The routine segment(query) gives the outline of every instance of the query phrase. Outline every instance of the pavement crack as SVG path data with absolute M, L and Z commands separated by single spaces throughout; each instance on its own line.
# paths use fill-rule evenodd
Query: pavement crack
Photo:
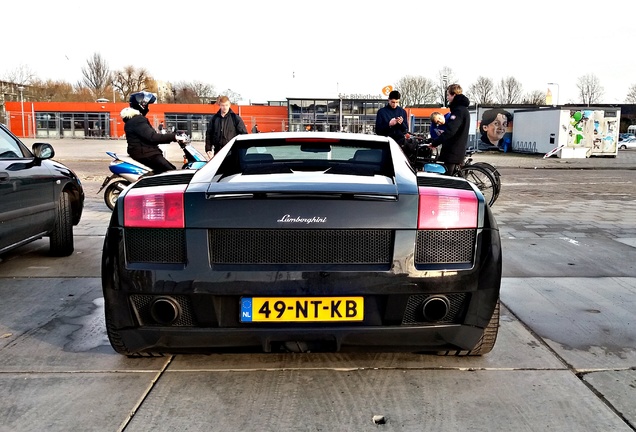
M 129 413 L 127 418 L 123 422 L 117 430 L 117 432 L 125 432 L 130 423 L 133 419 L 135 415 L 141 407 L 161 377 L 162 377 L 166 370 L 172 362 L 175 356 L 170 355 L 163 367 L 157 373 L 150 383 L 148 387 L 141 396 Z

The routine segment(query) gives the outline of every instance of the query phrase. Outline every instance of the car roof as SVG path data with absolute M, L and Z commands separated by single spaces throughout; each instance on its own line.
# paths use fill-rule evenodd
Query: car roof
M 339 139 L 353 141 L 360 140 L 358 141 L 373 142 L 388 142 L 389 138 L 371 134 L 336 132 L 312 132 L 301 131 L 297 132 L 272 132 L 256 134 L 243 134 L 236 137 L 236 141 L 257 140 L 280 139 L 286 139 L 291 138 L 295 139 L 302 138 L 319 140 L 324 139 Z

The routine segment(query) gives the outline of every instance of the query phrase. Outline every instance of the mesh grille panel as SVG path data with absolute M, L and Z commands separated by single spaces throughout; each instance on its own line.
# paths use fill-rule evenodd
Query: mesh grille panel
M 420 230 L 417 234 L 417 239 L 415 259 L 416 264 L 468 263 L 473 263 L 474 247 L 476 235 L 476 231 L 472 229 L 462 229 L 458 230 Z
M 141 321 L 140 325 L 160 325 L 153 320 L 150 309 L 151 302 L 159 296 L 147 295 L 131 295 L 130 299 Z M 181 316 L 170 326 L 194 326 L 195 322 L 189 297 L 179 295 L 173 296 L 171 294 L 170 298 L 176 300 L 181 309 Z
M 456 178 L 445 176 L 441 176 L 437 177 L 418 177 L 417 182 L 418 186 L 427 187 L 434 187 L 456 189 L 473 190 L 471 186 L 468 182 Z
M 127 228 L 125 231 L 125 239 L 127 262 L 157 263 L 185 263 L 185 237 L 183 229 L 169 229 Z
M 432 296 L 426 295 L 413 295 L 409 297 L 403 318 L 402 325 L 417 325 L 425 322 L 422 311 L 422 307 L 425 300 Z M 468 295 L 464 293 L 459 293 L 455 294 L 449 294 L 444 296 L 450 301 L 450 308 L 448 313 L 444 320 L 436 321 L 439 323 L 458 323 L 462 320 L 466 302 Z
M 141 187 L 162 186 L 168 185 L 187 184 L 189 183 L 195 173 L 193 170 L 189 172 L 171 175 L 161 176 L 153 176 L 141 178 L 140 180 L 133 185 L 133 188 Z
M 388 230 L 282 230 L 221 229 L 209 231 L 210 256 L 212 264 L 389 264 L 391 259 L 392 231 Z

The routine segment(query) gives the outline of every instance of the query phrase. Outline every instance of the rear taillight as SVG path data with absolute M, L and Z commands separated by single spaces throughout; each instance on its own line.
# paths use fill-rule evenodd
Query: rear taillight
M 418 229 L 446 229 L 477 228 L 479 202 L 475 193 L 468 190 L 422 187 L 419 187 L 419 202 Z
M 185 228 L 184 205 L 184 191 L 188 185 L 177 185 L 131 189 L 124 198 L 124 227 L 130 227 L 161 228 Z

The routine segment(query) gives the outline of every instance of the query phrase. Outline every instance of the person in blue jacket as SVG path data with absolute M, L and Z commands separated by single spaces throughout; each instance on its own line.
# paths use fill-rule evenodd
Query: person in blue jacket
M 444 115 L 436 111 L 431 114 L 430 119 L 431 122 L 429 130 L 431 139 L 435 139 L 444 132 L 446 126 L 446 122 L 450 116 L 450 111 Z
M 375 134 L 392 138 L 403 148 L 406 143 L 406 138 L 405 136 L 408 131 L 408 116 L 405 110 L 399 106 L 400 94 L 398 90 L 394 90 L 389 93 L 388 102 L 386 106 L 378 110 L 376 118 L 375 130 Z

